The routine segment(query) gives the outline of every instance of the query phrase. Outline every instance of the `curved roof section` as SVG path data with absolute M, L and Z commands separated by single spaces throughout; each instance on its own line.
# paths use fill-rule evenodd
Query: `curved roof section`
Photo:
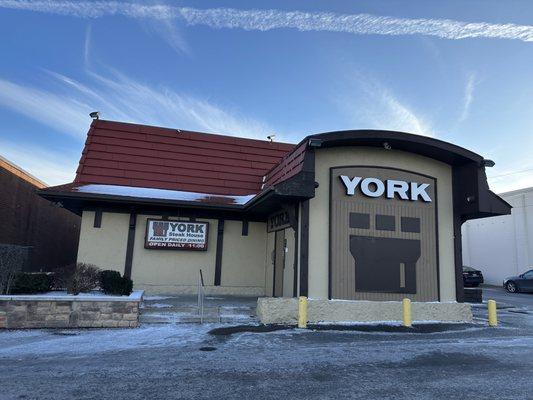
M 413 153 L 428 157 L 452 165 L 457 166 L 472 163 L 483 165 L 484 158 L 476 153 L 456 145 L 440 140 L 424 136 L 397 131 L 379 130 L 347 130 L 345 131 L 334 131 L 310 135 L 305 138 L 275 166 L 267 174 L 265 180 L 265 186 L 272 186 L 294 176 L 302 170 L 306 151 L 310 148 L 323 148 L 345 146 L 366 146 L 383 148 L 388 145 L 393 150 L 399 150 Z
M 419 154 L 453 165 L 461 165 L 470 162 L 482 163 L 485 158 L 471 151 L 459 146 L 440 140 L 425 136 L 398 131 L 378 130 L 347 130 L 322 133 L 308 136 L 306 140 L 315 139 L 319 139 L 323 141 L 321 147 L 350 146 L 363 146 L 384 147 L 384 143 L 388 143 L 392 149 L 401 150 Z

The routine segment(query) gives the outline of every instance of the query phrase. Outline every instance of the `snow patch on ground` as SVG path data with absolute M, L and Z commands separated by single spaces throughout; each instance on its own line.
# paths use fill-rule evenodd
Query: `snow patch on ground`
M 149 301 L 162 300 L 174 298 L 171 296 L 145 296 L 143 297 L 145 301 Z
M 170 304 L 162 303 L 151 303 L 144 306 L 147 308 L 169 308 L 174 307 Z
M 209 324 L 200 325 L 184 324 L 164 324 L 153 326 L 145 326 L 135 329 L 110 329 L 50 331 L 39 330 L 35 331 L 10 331 L 0 332 L 0 358 L 4 358 L 28 356 L 46 356 L 66 354 L 73 356 L 125 350 L 171 346 L 179 347 L 202 342 L 206 337 L 207 332 L 214 327 Z

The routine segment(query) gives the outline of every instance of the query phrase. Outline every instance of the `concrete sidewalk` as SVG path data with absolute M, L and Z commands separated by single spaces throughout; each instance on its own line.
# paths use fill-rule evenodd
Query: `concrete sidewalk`
M 161 295 L 145 296 L 141 310 L 140 319 L 140 323 L 196 323 L 200 322 L 200 317 L 197 300 L 197 296 L 191 295 Z M 204 313 L 203 322 L 210 323 L 243 324 L 257 323 L 256 313 L 257 297 L 221 296 L 223 295 L 212 296 L 210 295 L 205 297 L 204 304 Z

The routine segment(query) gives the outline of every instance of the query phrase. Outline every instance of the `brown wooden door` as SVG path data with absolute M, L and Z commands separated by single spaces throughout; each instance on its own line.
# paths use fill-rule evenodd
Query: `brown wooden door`
M 273 283 L 274 281 L 273 297 L 283 297 L 283 277 L 284 273 L 285 251 L 285 230 L 275 231 L 275 236 L 274 263 L 274 276 Z

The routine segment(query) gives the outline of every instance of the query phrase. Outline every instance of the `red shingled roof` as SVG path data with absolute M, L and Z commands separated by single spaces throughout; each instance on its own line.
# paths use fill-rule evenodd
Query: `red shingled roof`
M 91 125 L 75 179 L 75 184 L 102 184 L 164 189 L 227 195 L 246 195 L 260 193 L 264 176 L 295 148 L 293 144 L 280 143 L 163 128 L 100 120 L 95 120 Z

